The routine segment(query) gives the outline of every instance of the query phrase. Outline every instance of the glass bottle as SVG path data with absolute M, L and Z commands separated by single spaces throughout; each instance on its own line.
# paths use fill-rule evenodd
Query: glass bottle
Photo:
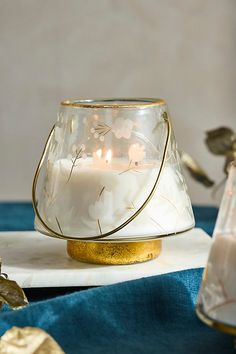
M 231 165 L 229 169 L 229 173 L 216 224 L 213 236 L 213 243 L 207 265 L 204 273 L 197 306 L 197 314 L 207 324 L 229 333 L 236 334 L 236 159 Z

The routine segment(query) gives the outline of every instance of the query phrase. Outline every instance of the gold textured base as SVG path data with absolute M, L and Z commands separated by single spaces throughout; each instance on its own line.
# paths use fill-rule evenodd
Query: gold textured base
M 75 241 L 67 241 L 67 252 L 70 257 L 78 261 L 89 263 L 101 264 L 114 265 L 120 265 L 138 263 L 143 262 L 154 259 L 160 254 L 161 250 L 161 240 L 150 241 L 136 242 L 124 242 L 118 243 L 104 242 L 95 242 Z

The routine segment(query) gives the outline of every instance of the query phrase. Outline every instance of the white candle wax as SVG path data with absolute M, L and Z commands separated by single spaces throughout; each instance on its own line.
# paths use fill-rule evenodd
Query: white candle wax
M 202 286 L 200 302 L 201 302 L 204 308 L 204 312 L 211 318 L 236 326 L 236 284 L 235 280 L 236 258 L 236 234 L 217 234 L 214 239 L 214 241 L 206 270 L 206 275 Z
M 139 208 L 148 196 L 155 182 L 159 169 L 156 163 L 151 161 L 144 165 L 130 167 L 124 160 L 120 159 L 107 160 L 101 164 L 90 157 L 85 160 L 80 160 L 77 165 L 72 168 L 72 161 L 68 159 L 61 159 L 53 163 L 48 163 L 47 176 L 47 183 L 45 184 L 44 197 L 39 207 L 43 219 L 49 224 L 51 228 L 66 235 L 89 236 L 94 236 L 110 231 L 124 222 Z M 187 194 L 176 171 L 176 166 L 166 165 L 164 169 L 157 189 L 152 199 L 142 212 L 127 226 L 107 239 L 116 237 L 149 236 L 179 232 L 187 229 L 193 226 L 192 212 L 189 208 L 190 202 Z

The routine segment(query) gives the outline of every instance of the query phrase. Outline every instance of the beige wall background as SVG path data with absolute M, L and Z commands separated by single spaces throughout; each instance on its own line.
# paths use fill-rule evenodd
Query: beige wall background
M 208 153 L 203 142 L 205 131 L 226 124 L 236 129 L 236 0 L 230 0 L 52 0 L 0 0 L 0 179 L 0 200 L 25 200 L 30 199 L 32 177 L 46 137 L 56 118 L 56 113 L 60 100 L 67 98 L 82 97 L 147 96 L 167 99 L 174 124 L 175 132 L 180 147 L 195 156 L 208 170 L 211 177 L 217 181 L 221 180 L 223 160 Z M 187 178 L 193 202 L 213 204 L 209 190 Z

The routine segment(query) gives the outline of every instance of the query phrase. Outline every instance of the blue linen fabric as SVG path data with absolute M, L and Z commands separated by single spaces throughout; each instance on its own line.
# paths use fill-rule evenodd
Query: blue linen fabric
M 144 278 L 138 280 L 76 292 L 63 296 L 56 297 L 50 300 L 34 302 L 24 309 L 17 311 L 6 309 L 0 315 L 0 335 L 13 326 L 36 326 L 45 330 L 55 338 L 67 354 L 93 354 L 120 353 L 127 354 L 131 353 L 144 354 L 155 353 L 162 354 L 171 353 L 175 354 L 234 353 L 232 337 L 207 327 L 195 315 L 195 305 L 202 274 L 202 269 L 193 269 L 154 277 Z M 16 205 L 4 204 L 0 208 L 2 220 L 7 215 L 0 225 L 2 230 L 11 229 L 21 229 L 22 225 L 32 227 L 30 205 L 20 204 Z M 193 209 L 197 218 L 197 225 L 204 226 L 205 230 L 211 233 L 214 225 L 217 209 L 197 207 Z M 20 218 L 14 218 L 14 210 Z M 24 219 L 24 208 L 26 208 L 25 215 Z M 12 226 L 10 221 L 12 217 Z

